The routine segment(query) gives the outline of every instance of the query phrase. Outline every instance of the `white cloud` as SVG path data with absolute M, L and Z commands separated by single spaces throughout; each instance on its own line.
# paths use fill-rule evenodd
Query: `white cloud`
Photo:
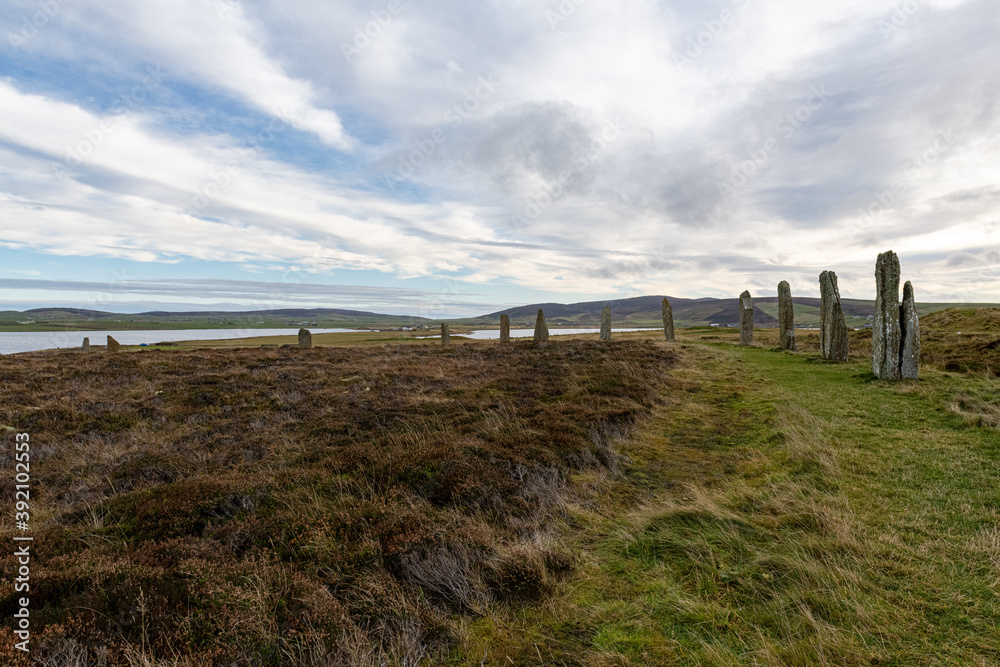
M 648 293 L 729 295 L 748 287 L 771 292 L 783 277 L 799 277 L 797 292 L 813 293 L 819 270 L 840 268 L 845 296 L 870 297 L 874 256 L 893 245 L 932 295 L 958 293 L 948 253 L 972 256 L 1000 216 L 1000 203 L 990 189 L 1000 178 L 998 168 L 995 10 L 987 0 L 922 2 L 887 34 L 880 22 L 892 21 L 899 0 L 840 0 L 815 6 L 789 1 L 582 3 L 553 28 L 545 12 L 559 10 L 560 2 L 409 3 L 350 61 L 341 52 L 379 3 L 180 1 L 169 5 L 115 1 L 77 11 L 78 24 L 109 41 L 108 51 L 130 60 L 158 63 L 170 81 L 221 90 L 318 137 L 335 152 L 355 146 L 354 159 L 371 159 L 371 170 L 327 169 L 276 145 L 267 154 L 248 152 L 236 138 L 203 131 L 162 130 L 154 121 L 161 108 L 120 119 L 80 168 L 53 182 L 42 157 L 20 149 L 4 149 L 14 168 L 0 180 L 6 198 L 0 218 L 30 220 L 31 225 L 5 236 L 6 241 L 74 253 L 117 253 L 146 260 L 184 256 L 246 263 L 301 262 L 314 272 L 343 268 L 376 270 L 406 278 L 461 274 L 469 282 L 506 282 L 575 296 Z M 28 93 L 16 82 L 0 83 L 0 131 L 15 145 L 59 159 L 104 120 L 78 105 Z M 448 136 L 396 190 L 385 194 L 381 177 L 438 128 Z M 717 188 L 774 136 L 778 144 L 733 197 L 724 199 Z M 510 226 L 510 217 L 553 188 L 567 169 L 574 178 L 522 226 Z M 917 173 L 906 165 L 951 127 L 958 139 Z M 496 87 L 456 124 L 444 115 L 474 92 L 481 76 Z M 608 121 L 620 121 L 622 135 L 597 152 L 588 149 Z M 785 122 L 823 85 L 829 98 L 794 125 Z M 1000 299 L 1000 284 L 980 279 L 971 292 Z M 899 180 L 905 187 L 889 204 L 872 207 Z M 692 42 L 702 49 L 677 63 Z M 585 169 L 573 164 L 592 152 Z
M 100 4 L 100 9 L 91 8 L 105 35 L 125 42 L 136 56 L 158 63 L 168 74 L 225 91 L 252 106 L 282 120 L 299 129 L 314 133 L 328 145 L 341 150 L 351 149 L 355 142 L 345 131 L 337 113 L 321 106 L 322 94 L 307 80 L 290 76 L 280 61 L 280 55 L 267 53 L 267 27 L 251 20 L 242 2 L 235 0 L 178 0 L 168 3 L 135 2 L 131 0 L 112 0 Z M 110 27 L 107 18 L 114 20 Z

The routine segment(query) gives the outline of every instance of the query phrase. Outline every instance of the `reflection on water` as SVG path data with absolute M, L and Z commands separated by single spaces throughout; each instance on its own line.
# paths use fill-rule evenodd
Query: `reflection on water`
M 104 345 L 109 334 L 123 345 L 135 345 L 197 340 L 221 340 L 273 336 L 296 336 L 298 328 L 281 328 L 277 329 L 209 329 L 185 330 L 106 331 L 26 332 L 0 332 L 0 354 L 5 354 L 62 348 L 80 348 L 84 337 L 89 337 L 92 345 Z M 479 330 L 460 335 L 464 338 L 478 340 L 498 340 L 501 332 L 497 330 Z M 550 336 L 582 334 L 599 334 L 599 328 L 585 328 L 563 329 L 550 329 Z M 367 330 L 349 329 L 316 329 L 309 329 L 313 334 L 334 333 L 361 333 Z M 511 338 L 529 338 L 533 336 L 533 329 L 511 329 Z M 657 328 L 614 328 L 613 332 L 646 331 L 661 330 Z M 419 337 L 427 339 L 440 338 L 440 335 Z
M 105 345 L 108 334 L 124 345 L 135 345 L 194 340 L 220 340 L 269 336 L 296 336 L 299 329 L 279 329 L 214 329 L 178 330 L 112 331 L 11 332 L 0 333 L 0 353 L 5 354 L 60 348 L 77 348 L 81 346 L 84 337 L 89 337 L 91 345 Z M 359 332 L 355 329 L 318 329 L 309 329 L 313 334 L 330 333 Z

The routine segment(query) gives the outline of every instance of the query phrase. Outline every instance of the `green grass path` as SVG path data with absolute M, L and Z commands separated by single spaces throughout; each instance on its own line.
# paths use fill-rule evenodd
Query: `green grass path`
M 477 660 L 490 648 L 487 665 L 1000 665 L 1000 432 L 965 422 L 948 408 L 955 394 L 998 395 L 997 381 L 929 371 L 920 382 L 894 385 L 875 381 L 864 364 L 828 364 L 809 356 L 725 345 L 685 345 L 676 394 L 625 448 L 628 460 L 619 479 L 577 478 L 580 502 L 568 510 L 568 541 L 581 557 L 577 572 L 540 606 L 528 606 L 470 624 L 466 655 Z

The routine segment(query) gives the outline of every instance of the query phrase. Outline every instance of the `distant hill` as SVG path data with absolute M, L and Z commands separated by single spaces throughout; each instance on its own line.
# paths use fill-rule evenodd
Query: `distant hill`
M 417 317 L 384 315 L 372 312 L 337 309 L 324 309 L 282 309 L 234 312 L 230 311 L 199 311 L 181 312 L 153 311 L 136 314 L 140 317 L 215 317 L 219 318 L 252 317 L 302 318 L 319 319 L 327 319 L 331 316 L 370 319 L 400 318 L 410 320 L 424 320 Z
M 274 317 L 281 318 L 293 318 L 306 317 L 311 318 L 335 316 L 372 319 L 399 318 L 423 320 L 417 317 L 387 315 L 371 312 L 340 309 L 312 308 L 310 309 L 283 309 L 240 311 L 189 311 L 185 312 L 163 311 L 151 311 L 128 315 L 128 317 L 141 318 L 145 317 L 162 318 L 193 317 L 206 318 Z M 103 311 L 72 308 L 59 308 L 47 307 L 26 310 L 22 313 L 35 316 L 56 317 L 74 316 L 100 318 L 122 317 L 122 314 Z
M 91 330 L 165 330 L 223 328 L 278 328 L 294 326 L 308 326 L 316 328 L 349 328 L 372 329 L 430 326 L 432 321 L 421 317 L 380 314 L 366 311 L 320 308 L 277 309 L 235 312 L 231 311 L 189 311 L 183 312 L 151 311 L 135 314 L 127 314 L 72 308 L 49 308 L 33 309 L 25 312 L 11 311 L 0 312 L 0 328 L 4 331 L 68 331 Z
M 661 323 L 661 307 L 663 296 L 657 295 L 615 300 L 594 301 L 569 304 L 546 303 L 521 306 L 470 319 L 469 322 L 496 324 L 503 313 L 509 315 L 515 326 L 533 322 L 539 308 L 543 309 L 549 324 L 591 326 L 599 324 L 603 308 L 610 303 L 614 322 L 617 326 L 655 326 Z M 737 324 L 739 320 L 739 298 L 725 299 L 706 298 L 692 299 L 668 297 L 672 305 L 675 321 L 680 326 L 697 326 Z M 875 312 L 875 301 L 843 299 L 842 306 L 849 326 L 858 327 L 869 323 Z M 773 327 L 778 325 L 778 297 L 761 297 L 754 299 L 755 325 L 762 327 Z M 820 321 L 820 298 L 794 298 L 797 326 L 818 326 Z M 930 303 L 917 305 L 921 316 L 958 306 L 986 308 L 992 304 L 943 304 Z
M 645 296 L 618 300 L 586 302 L 568 305 L 551 303 L 523 306 L 494 313 L 475 319 L 492 322 L 499 321 L 500 315 L 505 314 L 511 317 L 512 322 L 523 323 L 533 321 L 540 307 L 544 310 L 548 322 L 554 324 L 599 324 L 603 308 L 610 303 L 613 319 L 618 324 L 629 325 L 656 324 L 662 322 L 661 313 L 663 296 Z M 669 297 L 673 309 L 675 321 L 682 325 L 703 324 L 734 324 L 739 322 L 739 299 L 715 299 L 711 298 L 691 299 Z M 760 306 L 768 300 L 755 300 L 755 323 L 762 327 L 777 326 L 776 312 L 777 301 L 776 297 L 774 312 Z
M 30 314 L 34 316 L 43 316 L 62 317 L 71 316 L 100 318 L 113 316 L 115 314 L 107 312 L 92 310 L 72 308 L 39 308 L 22 311 L 26 314 Z

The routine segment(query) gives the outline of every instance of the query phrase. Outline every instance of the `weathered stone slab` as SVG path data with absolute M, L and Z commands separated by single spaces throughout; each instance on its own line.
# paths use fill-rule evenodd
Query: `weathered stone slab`
M 821 354 L 824 359 L 845 362 L 849 360 L 849 337 L 839 291 L 838 280 L 836 273 L 831 271 L 825 271 L 820 276 L 821 300 L 821 326 L 820 337 Z
M 752 298 L 749 291 L 745 291 L 740 297 L 739 303 L 740 311 L 740 345 L 749 346 L 753 344 L 754 340 L 754 310 Z
M 610 305 L 606 305 L 602 312 L 602 316 L 600 334 L 600 341 L 610 341 L 612 332 L 611 321 L 611 309 Z
M 904 286 L 903 299 L 900 315 L 902 347 L 901 356 L 901 378 L 919 380 L 921 348 L 919 317 L 916 307 L 914 291 L 912 283 L 908 281 Z
M 790 285 L 787 281 L 783 281 L 778 285 L 779 308 L 779 323 L 780 343 L 781 349 L 792 351 L 797 351 L 797 344 L 794 317 L 794 306 L 791 292 Z
M 667 298 L 664 297 L 662 307 L 662 316 L 664 327 L 664 332 L 666 341 L 672 342 L 676 341 L 675 336 L 674 321 L 672 309 L 672 305 Z
M 450 329 L 448 323 L 441 323 L 441 339 L 442 345 L 450 345 Z
M 119 342 L 115 340 L 112 336 L 108 335 L 107 338 L 107 352 L 119 352 L 121 347 Z
M 893 250 L 879 255 L 876 267 L 876 301 L 873 328 L 873 372 L 879 379 L 894 380 L 901 379 L 900 357 L 902 345 L 899 298 L 900 266 L 899 258 Z
M 542 309 L 538 309 L 534 331 L 534 341 L 539 342 L 547 342 L 549 338 L 549 333 L 544 314 Z
M 87 354 L 91 353 L 91 349 L 89 337 L 85 337 L 81 347 L 82 353 Z
M 510 342 L 510 319 L 509 315 L 503 314 L 500 318 L 500 342 Z
M 303 328 L 298 331 L 298 346 L 301 348 L 312 348 L 312 335 L 310 331 Z

